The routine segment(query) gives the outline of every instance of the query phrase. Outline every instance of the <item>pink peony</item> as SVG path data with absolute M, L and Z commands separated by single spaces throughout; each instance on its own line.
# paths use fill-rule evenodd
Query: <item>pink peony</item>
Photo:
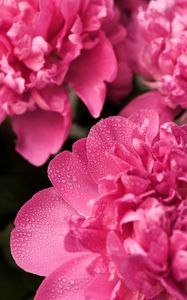
M 120 23 L 120 12 L 111 0 L 104 1 L 100 0 L 87 1 L 83 0 L 75 1 L 66 0 L 52 1 L 37 0 L 20 1 L 0 1 L 1 16 L 0 21 L 0 121 L 1 123 L 7 115 L 11 117 L 13 129 L 18 138 L 16 149 L 23 156 L 36 166 L 44 163 L 51 153 L 57 152 L 68 135 L 71 124 L 71 110 L 66 85 L 69 84 L 80 97 L 88 108 L 94 117 L 99 117 L 106 95 L 106 83 L 114 82 L 110 88 L 113 92 L 124 94 L 129 92 L 131 81 L 131 71 L 127 65 L 126 50 L 120 51 L 121 47 L 125 47 L 126 30 Z M 123 74 L 123 79 L 118 75 Z
M 183 300 L 187 299 L 187 180 L 187 126 L 180 126 L 169 122 L 159 126 L 159 117 L 155 110 L 143 110 L 134 114 L 128 119 L 121 117 L 112 117 L 102 120 L 92 128 L 87 138 L 81 139 L 73 145 L 73 152 L 64 151 L 51 161 L 48 171 L 49 177 L 54 187 L 39 192 L 27 203 L 22 208 L 15 219 L 15 227 L 11 236 L 11 250 L 14 258 L 18 265 L 27 271 L 46 277 L 37 292 L 35 299 L 40 300 L 89 300 L 143 300 L 147 299 L 160 300 Z
M 151 88 L 156 89 L 163 95 L 165 104 L 174 109 L 179 106 L 186 109 L 187 107 L 187 57 L 186 53 L 187 43 L 187 26 L 186 22 L 187 6 L 187 2 L 183 0 L 156 0 L 151 0 L 147 8 L 140 8 L 137 14 L 135 14 L 134 20 L 129 28 L 129 33 L 130 37 L 128 45 L 129 45 L 129 55 L 135 72 L 143 77 L 144 83 Z

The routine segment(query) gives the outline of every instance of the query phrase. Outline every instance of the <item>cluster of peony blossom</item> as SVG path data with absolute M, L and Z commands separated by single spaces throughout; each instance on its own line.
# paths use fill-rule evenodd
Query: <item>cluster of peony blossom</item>
M 83 0 L 76 1 L 64 0 L 54 0 L 47 4 L 45 0 L 35 1 L 12 1 L 0 1 L 4 13 L 0 25 L 0 67 L 1 71 L 0 120 L 10 114 L 13 128 L 18 137 L 17 151 L 35 165 L 43 164 L 51 153 L 55 153 L 61 146 L 68 134 L 71 123 L 71 110 L 66 87 L 70 86 L 86 105 L 93 116 L 98 118 L 107 94 L 113 101 L 117 101 L 131 90 L 132 73 L 136 73 L 147 87 L 154 90 L 147 92 L 133 100 L 123 109 L 120 115 L 107 118 L 100 121 L 92 127 L 87 137 L 74 143 L 72 152 L 64 151 L 56 156 L 49 164 L 48 175 L 53 187 L 40 191 L 20 209 L 11 236 L 11 250 L 16 263 L 26 271 L 46 277 L 36 293 L 35 300 L 187 300 L 187 125 L 178 125 L 173 122 L 178 113 L 182 113 L 187 107 L 187 58 L 186 45 L 187 25 L 186 21 L 187 5 L 186 0 L 117 0 Z
M 97 0 L 92 1 L 84 0 L 78 0 L 74 1 L 66 0 L 61 1 L 57 0 L 50 1 L 40 0 L 30 1 L 0 0 L 0 7 L 1 12 L 0 21 L 0 123 L 6 116 L 10 116 L 13 129 L 18 138 L 16 149 L 21 155 L 35 165 L 41 165 L 48 159 L 49 155 L 58 151 L 67 137 L 71 126 L 71 108 L 68 93 L 68 85 L 72 88 L 85 104 L 94 118 L 99 116 L 104 103 L 107 91 L 106 83 L 108 83 L 108 94 L 114 100 L 129 93 L 131 86 L 132 71 L 127 63 L 127 56 L 125 48 L 126 38 L 126 29 L 120 22 L 120 11 L 112 0 Z
M 187 218 L 186 214 L 187 210 L 187 124 L 181 127 L 171 122 L 167 122 L 160 126 L 158 113 L 153 110 L 141 110 L 126 118 L 119 116 L 110 117 L 102 120 L 93 127 L 87 137 L 76 142 L 73 146 L 73 152 L 65 151 L 55 157 L 49 164 L 48 174 L 53 186 L 38 193 L 28 202 L 21 209 L 17 216 L 11 238 L 11 247 L 13 256 L 19 266 L 27 271 L 40 275 L 47 276 L 41 285 L 36 295 L 36 300 L 62 300 L 66 299 L 93 300 L 162 299 L 183 300 L 187 299 Z

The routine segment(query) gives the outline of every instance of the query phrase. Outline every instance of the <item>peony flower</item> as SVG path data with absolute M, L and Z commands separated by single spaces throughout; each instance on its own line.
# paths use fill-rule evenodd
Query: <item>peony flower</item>
M 138 14 L 135 14 L 134 19 L 129 27 L 129 43 L 128 41 L 130 59 L 134 70 L 137 74 L 142 76 L 145 84 L 149 87 L 158 90 L 163 95 L 164 103 L 172 109 L 181 108 L 187 108 L 187 103 L 186 88 L 187 84 L 186 61 L 186 53 L 187 41 L 186 37 L 187 33 L 186 19 L 187 7 L 187 2 L 182 0 L 171 0 L 167 1 L 159 0 L 155 1 L 151 0 L 146 8 L 139 8 Z
M 38 193 L 28 202 L 21 209 L 17 215 L 11 237 L 11 248 L 12 254 L 17 264 L 26 271 L 46 277 L 36 293 L 35 300 L 62 300 L 66 299 L 93 300 L 143 300 L 147 299 L 162 300 L 185 300 L 187 296 L 186 286 L 187 280 L 187 126 L 179 126 L 173 123 L 165 123 L 160 126 L 157 112 L 153 110 L 142 110 L 127 119 L 123 117 L 112 117 L 102 120 L 91 129 L 88 137 L 77 141 L 73 146 L 73 152 L 65 151 L 55 157 L 49 164 L 48 174 L 53 186 Z
M 127 64 L 126 50 L 120 51 L 126 38 L 126 30 L 120 23 L 120 15 L 119 11 L 112 1 L 106 0 L 86 1 L 80 0 L 75 3 L 69 0 L 55 1 L 15 1 L 0 1 L 1 16 L 0 21 L 0 123 L 8 116 L 11 116 L 12 127 L 18 138 L 16 148 L 19 153 L 33 164 L 40 165 L 44 163 L 50 155 L 57 152 L 67 137 L 71 124 L 71 109 L 67 89 L 67 84 L 73 88 L 76 94 L 80 97 L 94 117 L 99 117 L 106 95 L 106 83 L 113 82 L 110 89 L 116 93 L 119 88 L 121 94 L 129 93 L 132 73 Z M 118 75 L 123 74 L 123 79 Z

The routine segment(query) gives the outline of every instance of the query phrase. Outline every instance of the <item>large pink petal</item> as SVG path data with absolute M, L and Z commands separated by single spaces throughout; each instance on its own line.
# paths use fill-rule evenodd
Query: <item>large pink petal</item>
M 11 236 L 11 249 L 13 257 L 18 265 L 25 270 L 40 275 L 46 275 L 50 273 L 64 262 L 72 258 L 73 254 L 69 253 L 64 250 L 64 238 L 69 229 L 67 222 L 71 215 L 76 214 L 75 210 L 69 206 L 53 188 L 48 188 L 38 193 L 22 207 L 17 216 L 15 222 L 15 226 Z
M 87 141 L 87 150 L 88 164 L 89 170 L 93 177 L 97 181 L 103 177 L 110 174 L 114 174 L 119 172 L 118 166 L 113 163 L 111 159 L 107 154 L 116 143 L 120 144 L 124 144 L 127 149 L 133 154 L 132 139 L 132 134 L 137 128 L 135 124 L 129 120 L 121 117 L 109 117 L 109 118 L 102 120 L 94 126 L 92 128 L 88 136 Z
M 71 109 L 69 101 L 64 91 L 60 91 L 56 87 L 56 92 L 51 89 L 44 93 L 40 94 L 35 93 L 33 97 L 37 103 L 40 108 L 30 112 L 26 112 L 20 115 L 14 115 L 12 118 L 12 123 L 13 129 L 16 134 L 18 138 L 16 148 L 17 152 L 34 165 L 39 166 L 43 164 L 48 159 L 51 154 L 55 154 L 60 148 L 66 139 L 70 129 L 71 123 Z M 48 104 L 46 104 L 45 100 L 48 96 L 49 98 Z
M 75 91 L 85 104 L 88 108 L 91 114 L 95 117 L 99 117 L 101 111 L 105 100 L 106 94 L 106 86 L 105 82 L 111 82 L 115 78 L 117 69 L 117 65 L 116 60 L 111 43 L 109 41 L 104 35 L 101 34 L 100 41 L 93 49 L 89 50 L 83 50 L 81 56 L 73 63 L 67 76 L 67 80 Z
M 44 280 L 36 294 L 35 300 L 53 300 L 51 299 L 58 300 L 85 300 L 84 292 L 86 287 L 91 283 L 94 278 L 87 270 L 89 266 L 94 260 L 98 255 L 94 254 L 88 254 L 72 260 L 63 265 L 55 271 L 48 277 Z
M 138 110 L 143 109 L 154 109 L 158 112 L 160 119 L 160 123 L 164 123 L 168 121 L 173 121 L 178 111 L 170 109 L 165 103 L 164 96 L 157 91 L 151 91 L 141 95 L 134 99 L 121 111 L 120 115 L 126 117 L 130 116 L 130 115 Z
M 49 164 L 48 173 L 50 179 L 55 188 L 57 189 L 64 199 L 76 209 L 85 215 L 89 215 L 91 211 L 90 200 L 94 199 L 98 197 L 98 192 L 96 184 L 91 177 L 84 163 L 80 160 L 79 156 L 74 153 L 69 152 L 65 151 L 55 157 Z

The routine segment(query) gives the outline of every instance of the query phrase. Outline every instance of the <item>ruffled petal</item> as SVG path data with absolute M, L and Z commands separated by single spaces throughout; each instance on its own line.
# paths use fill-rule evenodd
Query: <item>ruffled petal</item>
M 160 121 L 159 116 L 156 110 L 150 109 L 142 109 L 138 111 L 133 113 L 129 118 L 132 122 L 136 124 L 139 129 L 141 135 L 145 138 L 145 142 L 151 145 L 154 139 L 157 135 L 159 130 L 160 123 L 158 122 Z
M 121 117 L 111 117 L 106 119 L 102 120 L 94 126 L 91 129 L 87 139 L 87 148 L 88 166 L 90 173 L 96 181 L 98 181 L 105 176 L 109 175 L 113 175 L 119 173 L 120 169 L 116 164 L 114 164 L 110 157 L 107 153 L 111 151 L 112 147 L 116 144 L 125 144 L 126 149 L 133 153 L 134 151 L 132 144 L 132 138 L 133 132 L 138 129 L 135 124 L 129 120 Z

